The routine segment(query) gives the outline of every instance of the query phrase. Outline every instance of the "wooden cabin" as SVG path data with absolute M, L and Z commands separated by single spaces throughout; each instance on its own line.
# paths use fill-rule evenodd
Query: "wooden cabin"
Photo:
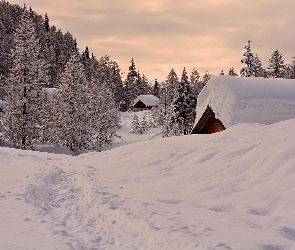
M 193 130 L 192 129 L 192 134 L 210 134 L 218 132 L 225 130 L 225 128 L 221 121 L 220 120 L 215 118 L 215 115 L 212 109 L 208 106 L 206 110 L 203 114 L 201 118 L 195 126 Z
M 272 78 L 246 77 L 222 76 L 217 76 L 210 79 L 199 95 L 197 102 L 197 112 L 195 124 L 191 132 L 193 134 L 210 134 L 222 131 L 236 124 L 243 123 L 256 123 L 269 125 L 277 122 L 295 118 L 295 79 L 276 79 Z
M 159 102 L 159 98 L 156 97 L 152 95 L 140 95 L 134 100 L 133 111 L 137 112 L 138 111 L 151 110 L 152 108 L 157 106 Z

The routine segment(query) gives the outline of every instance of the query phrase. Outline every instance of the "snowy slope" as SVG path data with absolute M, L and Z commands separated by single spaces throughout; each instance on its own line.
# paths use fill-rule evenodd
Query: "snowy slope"
M 295 182 L 295 140 L 294 119 L 270 125 L 248 124 L 236 125 L 222 132 L 210 135 L 196 135 L 168 138 L 160 138 L 118 147 L 101 153 L 89 153 L 78 156 L 58 155 L 41 152 L 24 151 L 5 148 L 0 148 L 0 218 L 1 224 L 0 249 L 168 249 L 295 249 Z

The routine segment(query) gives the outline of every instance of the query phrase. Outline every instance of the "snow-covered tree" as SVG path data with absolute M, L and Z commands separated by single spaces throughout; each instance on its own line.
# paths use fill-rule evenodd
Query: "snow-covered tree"
M 253 76 L 258 77 L 266 77 L 266 72 L 262 65 L 261 61 L 258 56 L 257 53 L 255 57 L 254 56 L 253 67 Z
M 133 119 L 131 123 L 130 129 L 130 133 L 138 133 L 139 129 L 140 131 L 140 126 L 138 116 L 135 114 L 134 113 Z
M 60 86 L 58 90 L 54 95 L 53 104 L 54 111 L 53 122 L 53 128 L 52 135 L 54 135 L 53 142 L 61 146 L 69 148 L 74 151 L 91 148 L 92 132 L 92 128 L 88 126 L 89 119 L 91 114 L 88 111 L 87 105 L 89 104 L 89 92 L 87 88 L 87 84 L 84 72 L 84 67 L 81 62 L 81 58 L 77 49 L 74 49 L 72 55 L 65 68 L 60 80 Z
M 174 69 L 172 68 L 167 77 L 167 79 L 164 83 L 164 85 L 163 87 L 166 95 L 167 103 L 170 104 L 173 102 L 174 96 L 177 90 L 179 84 L 179 80 L 177 75 Z
M 149 130 L 149 125 L 147 119 L 146 113 L 145 113 L 141 121 L 140 125 L 141 129 L 141 133 L 143 133 Z
M 193 101 L 195 104 L 196 106 L 197 98 L 198 96 L 204 86 L 204 85 L 203 81 L 200 81 L 200 75 L 196 69 L 194 68 L 190 76 L 191 89 L 192 93 L 192 97 Z
M 115 101 L 114 96 L 112 92 L 108 87 L 109 86 L 108 82 L 101 84 L 94 83 L 98 79 L 93 79 L 91 84 L 90 93 L 91 100 L 88 105 L 87 109 L 91 117 L 88 123 L 92 131 L 94 140 L 93 141 L 92 148 L 100 150 L 113 142 L 116 135 L 116 130 L 119 126 L 120 120 L 120 114 L 118 110 L 118 106 Z
M 286 66 L 284 78 L 289 79 L 295 79 L 295 60 L 292 60 L 294 61 L 290 64 Z
M 137 82 L 138 84 L 138 73 L 136 70 L 135 64 L 133 59 L 132 57 L 131 64 L 129 67 L 129 71 L 127 75 L 127 77 L 124 83 L 125 101 L 126 108 L 129 109 L 131 108 L 133 102 L 138 95 Z
M 35 140 L 40 140 L 42 132 L 42 125 L 46 115 L 43 111 L 42 104 L 44 102 L 45 94 L 41 89 L 48 84 L 48 66 L 40 55 L 40 48 L 38 38 L 37 40 L 34 27 L 27 10 L 25 9 L 19 21 L 19 25 L 14 35 L 14 48 L 12 51 L 12 68 L 9 76 L 7 80 L 7 86 L 5 100 L 5 114 L 4 121 L 5 131 L 4 136 L 14 147 L 24 149 L 28 147 L 32 147 Z
M 253 76 L 254 70 L 254 64 L 253 64 L 255 60 L 253 53 L 251 52 L 251 48 L 250 44 L 251 42 L 252 41 L 248 40 L 248 45 L 247 45 L 243 48 L 247 50 L 246 51 L 243 55 L 245 58 L 240 61 L 248 66 L 242 68 L 240 71 L 241 76 L 244 76 L 249 77 Z
M 194 86 L 198 83 L 200 79 L 200 75 L 196 68 L 193 68 L 193 69 L 190 76 L 190 82 L 192 86 Z
M 194 110 L 192 110 L 191 89 L 190 82 L 189 84 L 187 73 L 185 68 L 184 68 L 180 82 L 177 90 L 175 96 L 173 103 L 173 112 L 171 117 L 172 127 L 172 134 L 175 135 L 183 134 L 186 135 L 188 134 L 193 124 L 194 120 Z
M 107 83 L 109 89 L 113 94 L 115 102 L 119 105 L 123 101 L 124 97 L 124 93 L 123 84 L 121 77 L 120 69 L 117 63 L 111 59 L 107 54 L 106 56 L 102 57 L 101 57 L 98 62 L 95 57 L 91 56 L 93 57 L 88 61 L 88 66 L 86 66 L 86 72 L 87 70 L 91 71 L 89 74 L 89 80 L 92 78 L 97 78 L 98 80 L 98 84 L 101 83 Z
M 272 54 L 270 59 L 269 60 L 268 73 L 269 77 L 274 78 L 283 78 L 286 65 L 285 67 L 284 61 L 282 57 L 282 54 L 277 50 L 275 50 Z
M 47 33 L 48 32 L 49 32 L 50 27 L 49 20 L 47 13 L 45 14 L 44 27 Z
M 228 75 L 233 76 L 238 76 L 238 75 L 235 71 L 233 67 L 232 66 L 229 70 L 229 71 Z
M 159 98 L 160 94 L 160 86 L 156 78 L 155 81 L 153 88 L 153 95 Z

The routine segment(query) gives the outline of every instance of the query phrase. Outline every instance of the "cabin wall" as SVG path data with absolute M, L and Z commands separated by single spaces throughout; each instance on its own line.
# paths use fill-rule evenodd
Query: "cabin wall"
M 210 134 L 218 132 L 225 130 L 225 129 L 221 121 L 215 118 L 214 112 L 212 112 L 208 117 L 201 128 L 199 132 L 199 134 Z

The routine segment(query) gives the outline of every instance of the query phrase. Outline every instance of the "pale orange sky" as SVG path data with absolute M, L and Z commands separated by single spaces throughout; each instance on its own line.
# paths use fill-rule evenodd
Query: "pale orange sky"
M 136 67 L 139 72 L 146 75 L 151 82 L 156 78 L 160 81 L 165 80 L 171 68 L 175 69 L 180 78 L 184 66 L 190 74 L 194 66 L 202 76 L 207 69 L 211 74 L 218 75 L 223 69 L 226 74 L 231 66 L 238 72 L 244 66 L 241 62 L 244 47 L 247 43 L 248 39 L 252 40 L 252 53 L 257 53 L 264 66 L 268 66 L 268 60 L 275 48 L 281 52 L 286 63 L 291 63 L 295 50 L 295 0 L 180 0 L 86 0 L 82 1 L 74 0 L 27 0 L 26 5 L 44 17 L 47 12 L 51 24 L 62 30 L 63 34 L 68 30 L 77 40 L 80 51 L 84 50 L 86 45 L 98 58 L 107 54 L 118 63 L 122 71 L 127 72 L 132 57 L 134 58 Z M 12 0 L 10 3 L 23 5 L 25 0 Z

